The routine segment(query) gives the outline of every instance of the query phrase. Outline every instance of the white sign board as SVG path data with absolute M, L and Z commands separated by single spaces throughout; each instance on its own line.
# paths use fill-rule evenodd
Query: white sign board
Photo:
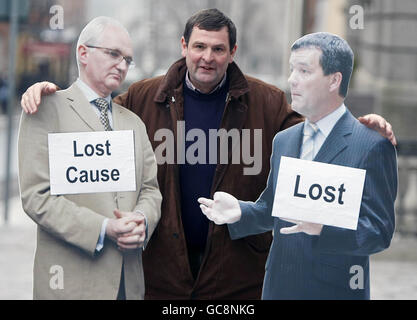
M 286 157 L 281 158 L 272 213 L 273 216 L 290 219 L 327 225 L 356 230 L 360 209 L 363 190 L 366 173 L 366 170 Z
M 82 132 L 72 133 L 58 133 L 48 134 L 48 142 L 50 177 L 51 195 L 88 193 L 134 191 L 136 190 L 135 158 L 134 149 L 134 136 L 132 130 L 119 131 Z

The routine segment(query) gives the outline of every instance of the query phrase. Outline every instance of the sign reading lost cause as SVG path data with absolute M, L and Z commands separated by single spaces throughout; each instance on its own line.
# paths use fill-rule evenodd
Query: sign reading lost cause
M 273 208 L 272 215 L 277 217 L 329 225 L 349 229 L 356 230 L 360 209 L 365 178 L 366 174 L 366 170 L 336 165 L 285 157 L 281 157 Z
M 111 131 L 89 132 L 67 133 L 58 133 L 48 134 L 48 142 L 51 195 L 105 192 L 136 191 L 135 159 L 134 148 L 134 138 L 132 129 L 125 131 Z

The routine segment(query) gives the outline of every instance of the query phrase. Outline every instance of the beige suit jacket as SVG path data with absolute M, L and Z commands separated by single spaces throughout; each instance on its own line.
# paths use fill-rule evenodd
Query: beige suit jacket
M 34 299 L 116 299 L 120 282 L 122 267 L 124 268 L 126 299 L 144 299 L 144 281 L 142 263 L 142 249 L 120 252 L 113 241 L 106 238 L 103 249 L 99 252 L 95 252 L 103 222 L 106 217 L 114 218 L 113 211 L 116 207 L 122 211 L 140 211 L 146 215 L 148 230 L 148 241 L 151 236 L 160 217 L 161 195 L 158 189 L 156 160 L 143 123 L 134 113 L 114 103 L 112 104 L 113 130 L 134 130 L 134 135 L 136 166 L 136 192 L 78 194 L 55 196 L 50 194 L 48 147 L 48 133 L 102 131 L 103 127 L 97 115 L 77 85 L 73 84 L 69 89 L 60 91 L 48 97 L 44 97 L 37 113 L 33 115 L 22 114 L 19 131 L 18 145 L 19 179 L 21 198 L 24 211 L 37 223 L 37 245 L 34 264 Z

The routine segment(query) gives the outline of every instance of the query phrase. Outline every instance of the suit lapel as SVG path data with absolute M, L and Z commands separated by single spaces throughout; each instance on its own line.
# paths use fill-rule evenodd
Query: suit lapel
M 113 126 L 113 130 L 120 130 L 122 127 L 123 129 L 123 123 L 121 117 L 121 112 L 120 105 L 116 104 L 117 103 L 112 102 L 112 110 Z
M 341 152 L 346 148 L 348 144 L 345 138 L 352 133 L 352 130 L 355 119 L 348 110 L 347 110 L 343 116 L 337 122 L 324 142 L 322 146 L 314 159 L 314 161 L 329 163 Z
M 99 118 L 92 108 L 90 104 L 87 100 L 82 92 L 77 86 L 76 84 L 72 84 L 68 90 L 68 94 L 67 99 L 71 108 L 75 111 L 84 122 L 94 131 L 102 131 L 104 126 L 100 123 Z
M 294 128 L 295 131 L 294 134 L 288 135 L 289 137 L 287 141 L 287 145 L 289 146 L 288 150 L 285 154 L 285 156 L 291 157 L 298 158 L 301 156 L 301 149 L 303 137 L 303 132 L 305 123 L 301 124 L 303 125 L 299 125 Z M 278 146 L 279 150 L 280 146 Z

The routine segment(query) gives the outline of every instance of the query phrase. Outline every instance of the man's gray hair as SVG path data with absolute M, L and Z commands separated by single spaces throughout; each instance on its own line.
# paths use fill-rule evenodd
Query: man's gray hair
M 98 45 L 97 41 L 105 29 L 109 26 L 114 26 L 126 31 L 127 34 L 128 32 L 126 29 L 120 22 L 113 18 L 104 16 L 99 16 L 90 21 L 83 29 L 80 34 L 77 42 L 76 51 L 76 59 L 79 72 L 80 72 L 80 64 L 79 60 L 78 51 L 79 46 L 83 44 L 94 45 Z
M 354 55 L 352 50 L 347 42 L 339 36 L 325 32 L 318 32 L 316 33 L 308 34 L 295 41 L 291 48 L 291 52 L 303 48 L 313 47 L 322 51 L 319 62 L 323 70 L 324 75 L 332 74 L 340 71 L 342 75 L 342 81 L 339 90 L 339 95 L 343 97 L 347 96 L 349 83 L 353 68 L 354 59 Z

